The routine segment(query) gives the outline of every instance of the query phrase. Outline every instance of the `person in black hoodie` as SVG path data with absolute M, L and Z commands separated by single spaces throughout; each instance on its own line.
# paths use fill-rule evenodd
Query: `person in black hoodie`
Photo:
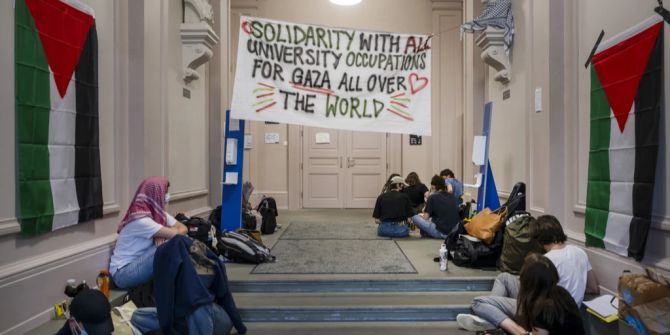
M 239 334 L 245 334 L 247 330 L 241 319 L 230 290 L 224 264 L 202 243 L 183 236 L 176 236 L 156 249 L 154 260 L 154 294 L 156 298 L 156 308 L 139 308 L 133 315 L 131 323 L 144 333 L 160 328 L 163 334 L 185 333 L 192 334 L 228 334 L 233 326 Z

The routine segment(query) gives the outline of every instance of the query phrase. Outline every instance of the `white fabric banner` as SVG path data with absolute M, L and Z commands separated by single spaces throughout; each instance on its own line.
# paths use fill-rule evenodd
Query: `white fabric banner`
M 231 111 L 231 117 L 245 120 L 268 121 L 338 129 L 412 134 L 429 136 L 431 132 L 431 36 L 377 32 L 292 23 L 251 17 L 241 16 L 236 72 Z

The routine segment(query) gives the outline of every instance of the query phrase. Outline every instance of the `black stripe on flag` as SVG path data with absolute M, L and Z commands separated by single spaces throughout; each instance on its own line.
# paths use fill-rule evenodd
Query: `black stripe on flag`
M 102 210 L 103 204 L 99 141 L 98 90 L 97 34 L 95 25 L 93 25 L 89 32 L 75 71 L 76 85 L 76 127 L 75 150 L 75 178 L 77 194 L 80 209 L 79 216 L 79 223 L 102 217 Z
M 629 229 L 630 241 L 628 252 L 629 256 L 641 261 L 644 255 L 647 238 L 651 220 L 655 177 L 659 143 L 660 114 L 663 107 L 663 96 L 664 92 L 663 83 L 663 29 L 661 28 L 643 76 L 640 82 L 635 101 L 635 141 L 636 145 L 633 195 L 633 218 Z

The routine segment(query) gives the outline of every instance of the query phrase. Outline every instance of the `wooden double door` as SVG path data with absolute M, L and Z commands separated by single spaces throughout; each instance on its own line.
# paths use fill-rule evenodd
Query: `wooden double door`
M 303 134 L 303 190 L 302 195 L 304 208 L 373 208 L 377 197 L 385 181 L 388 167 L 387 162 L 387 137 L 386 133 L 368 132 L 359 132 L 310 127 L 304 127 Z

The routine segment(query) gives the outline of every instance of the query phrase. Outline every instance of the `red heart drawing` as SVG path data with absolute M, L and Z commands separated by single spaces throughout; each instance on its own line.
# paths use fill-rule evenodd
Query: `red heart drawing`
M 428 85 L 428 78 L 426 77 L 419 77 L 417 73 L 412 73 L 409 75 L 409 79 L 411 94 L 413 95 L 418 92 L 420 91 Z

